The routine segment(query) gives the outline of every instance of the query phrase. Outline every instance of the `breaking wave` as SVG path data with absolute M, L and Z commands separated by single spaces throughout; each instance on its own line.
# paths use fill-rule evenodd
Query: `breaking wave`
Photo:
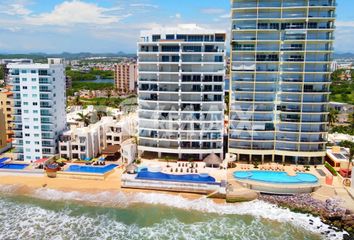
M 132 208 L 137 204 L 160 205 L 190 211 L 217 214 L 222 219 L 187 224 L 175 219 L 168 219 L 148 227 L 140 227 L 134 224 L 127 224 L 117 221 L 111 221 L 102 214 L 94 218 L 83 215 L 72 216 L 69 209 L 60 212 L 46 210 L 38 206 L 21 207 L 0 198 L 0 222 L 5 223 L 10 222 L 6 219 L 17 217 L 18 219 L 12 219 L 9 224 L 0 225 L 0 239 L 9 239 L 16 238 L 25 239 L 30 236 L 31 240 L 36 238 L 39 228 L 51 235 L 50 239 L 78 239 L 72 236 L 80 236 L 83 240 L 87 236 L 97 236 L 97 239 L 104 239 L 108 236 L 112 239 L 218 239 L 267 239 L 271 237 L 275 239 L 292 239 L 287 226 L 291 225 L 296 228 L 301 228 L 329 239 L 343 239 L 344 232 L 336 232 L 321 222 L 320 218 L 311 216 L 306 214 L 296 213 L 259 200 L 237 204 L 219 204 L 209 199 L 203 197 L 196 200 L 190 200 L 181 196 L 158 193 L 143 193 L 107 192 L 95 193 L 67 192 L 44 188 L 31 191 L 22 187 L 12 186 L 0 186 L 0 194 L 15 194 L 20 192 L 32 197 L 50 201 L 76 201 L 103 206 L 117 207 L 125 209 Z M 262 222 L 265 218 L 280 223 L 276 225 L 279 231 L 278 238 L 268 235 L 271 231 L 265 227 Z M 249 225 L 241 221 L 234 221 L 238 216 L 253 216 L 252 220 Z M 58 223 L 63 230 L 56 234 L 55 230 Z

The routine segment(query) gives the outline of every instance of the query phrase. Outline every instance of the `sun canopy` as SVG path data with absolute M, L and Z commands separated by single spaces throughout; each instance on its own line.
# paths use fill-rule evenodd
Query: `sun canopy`
M 49 159 L 47 158 L 43 158 L 41 159 L 37 160 L 33 163 L 39 164 L 43 164 L 44 163 Z
M 222 161 L 215 153 L 213 153 L 209 154 L 206 158 L 204 158 L 203 162 L 207 164 L 208 165 L 219 165 L 223 162 Z

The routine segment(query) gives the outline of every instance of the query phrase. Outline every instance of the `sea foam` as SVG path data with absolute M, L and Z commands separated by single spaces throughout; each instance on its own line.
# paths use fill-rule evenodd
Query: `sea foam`
M 284 223 L 289 223 L 293 225 L 307 230 L 314 233 L 320 234 L 324 232 L 329 233 L 322 237 L 333 240 L 342 239 L 345 232 L 337 232 L 331 229 L 329 226 L 322 223 L 319 217 L 315 217 L 305 214 L 291 212 L 290 210 L 278 207 L 272 204 L 257 200 L 250 202 L 235 204 L 220 204 L 204 197 L 194 200 L 187 199 L 181 196 L 159 193 L 151 193 L 139 192 L 135 193 L 115 192 L 87 193 L 78 192 L 74 191 L 70 192 L 66 192 L 52 189 L 42 188 L 32 191 L 30 195 L 33 197 L 51 201 L 78 201 L 90 204 L 113 206 L 122 208 L 126 208 L 136 204 L 142 203 L 156 205 L 161 205 L 191 211 L 197 211 L 222 215 L 249 215 L 258 218 L 262 218 Z M 16 193 L 19 189 L 14 186 L 0 186 L 0 192 L 10 194 L 11 192 Z M 312 224 L 309 224 L 311 220 Z

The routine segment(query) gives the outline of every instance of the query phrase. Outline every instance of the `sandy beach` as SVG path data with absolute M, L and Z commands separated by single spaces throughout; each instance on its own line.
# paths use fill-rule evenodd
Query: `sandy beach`
M 121 188 L 121 169 L 117 169 L 104 180 L 87 180 L 81 179 L 59 178 L 48 178 L 45 174 L 36 176 L 16 175 L 0 175 L 0 185 L 7 185 L 18 186 L 16 194 L 20 194 L 26 195 L 31 194 L 34 190 L 43 188 L 57 190 L 65 192 L 73 192 L 92 193 L 94 194 L 102 192 L 107 192 L 118 193 L 116 192 L 135 193 L 141 192 L 150 193 L 161 193 L 173 195 L 177 195 L 185 198 L 191 200 L 198 199 L 206 195 L 187 193 L 181 193 L 165 191 L 148 190 L 138 189 L 133 189 Z M 225 199 L 214 199 L 214 202 L 219 203 L 225 203 Z

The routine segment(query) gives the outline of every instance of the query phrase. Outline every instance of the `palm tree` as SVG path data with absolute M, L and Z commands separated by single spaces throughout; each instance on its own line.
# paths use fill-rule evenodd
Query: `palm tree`
M 354 156 L 354 143 L 350 141 L 346 141 L 348 140 L 344 141 L 343 141 L 339 143 L 339 146 L 347 148 L 349 148 L 349 157 L 348 162 L 347 175 L 348 173 L 347 177 L 349 177 L 350 166 L 352 165 L 352 160 Z
M 72 100 L 73 105 L 79 106 L 82 105 L 80 98 L 80 96 L 78 95 L 74 97 L 73 102 Z
M 112 90 L 110 88 L 106 88 L 108 89 L 105 89 L 107 98 L 110 99 L 112 95 Z
M 86 127 L 91 123 L 91 119 L 90 114 L 79 113 L 77 114 L 79 117 L 78 121 L 81 122 L 83 122 L 85 127 Z
M 97 114 L 96 112 L 98 120 L 99 120 L 103 119 L 101 118 L 108 115 L 106 111 L 99 110 L 98 112 L 97 110 Z
M 330 127 L 333 127 L 334 123 L 336 123 L 338 120 L 338 111 L 334 109 L 331 109 L 328 115 L 328 122 Z

